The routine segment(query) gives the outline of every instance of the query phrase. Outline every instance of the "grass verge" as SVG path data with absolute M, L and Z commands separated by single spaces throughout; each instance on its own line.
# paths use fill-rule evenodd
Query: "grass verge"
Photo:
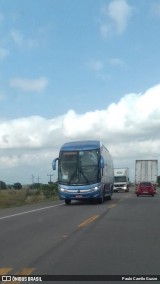
M 17 190 L 10 189 L 2 190 L 0 192 L 0 209 L 5 208 L 21 206 L 28 204 L 31 204 L 49 200 L 53 201 L 58 199 L 57 189 L 54 187 L 49 186 L 45 186 L 38 189 L 32 189 L 28 188 Z

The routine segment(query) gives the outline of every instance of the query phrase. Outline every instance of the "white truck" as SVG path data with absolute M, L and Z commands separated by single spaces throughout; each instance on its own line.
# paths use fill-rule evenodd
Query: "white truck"
M 114 171 L 114 192 L 120 192 L 118 191 L 128 192 L 129 190 L 129 169 L 127 168 L 115 168 Z
M 158 169 L 158 160 L 154 160 L 155 159 L 151 160 L 136 160 L 135 163 L 135 184 L 139 184 L 139 183 L 144 181 L 151 182 L 155 187 L 157 183 Z

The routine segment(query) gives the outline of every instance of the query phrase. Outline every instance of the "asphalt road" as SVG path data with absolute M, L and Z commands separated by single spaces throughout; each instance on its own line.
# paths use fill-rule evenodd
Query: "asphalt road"
M 160 212 L 160 196 L 158 193 L 153 197 L 137 197 L 132 189 L 129 193 L 114 193 L 111 201 L 106 201 L 102 204 L 79 203 L 75 202 L 68 207 L 61 201 L 51 202 L 47 202 L 35 205 L 9 209 L 0 209 L 0 274 L 19 275 L 160 275 L 160 228 L 159 224 Z M 101 278 L 97 283 L 103 283 Z M 86 283 L 93 283 L 93 281 L 87 281 Z M 79 278 L 79 283 L 81 283 L 82 278 Z M 12 283 L 20 283 L 18 280 Z M 57 281 L 51 283 L 63 283 Z

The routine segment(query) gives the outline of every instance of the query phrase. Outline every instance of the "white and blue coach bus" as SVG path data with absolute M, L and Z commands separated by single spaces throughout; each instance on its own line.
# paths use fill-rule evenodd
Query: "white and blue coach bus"
M 71 204 L 71 200 L 96 200 L 100 203 L 103 203 L 104 199 L 111 199 L 112 194 L 113 192 L 114 174 L 112 158 L 109 152 L 103 144 L 99 141 L 78 141 L 66 143 L 62 146 L 59 153 L 59 157 L 53 160 L 52 165 L 53 170 L 56 170 L 56 163 L 58 160 L 58 185 L 59 199 L 64 200 L 67 205 Z

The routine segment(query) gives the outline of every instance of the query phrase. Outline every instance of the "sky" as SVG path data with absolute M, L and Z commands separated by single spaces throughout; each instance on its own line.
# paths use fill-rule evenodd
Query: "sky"
M 51 178 L 53 182 L 57 179 L 56 172 L 52 172 L 52 160 L 57 157 L 61 145 L 68 141 L 85 140 L 101 140 L 112 155 L 114 167 L 129 167 L 130 179 L 134 181 L 135 159 L 160 159 L 160 4 L 160 0 L 37 0 L 32 1 L 24 0 L 0 0 L 0 180 L 8 184 L 19 182 L 23 184 L 29 184 L 36 182 L 47 183 Z

